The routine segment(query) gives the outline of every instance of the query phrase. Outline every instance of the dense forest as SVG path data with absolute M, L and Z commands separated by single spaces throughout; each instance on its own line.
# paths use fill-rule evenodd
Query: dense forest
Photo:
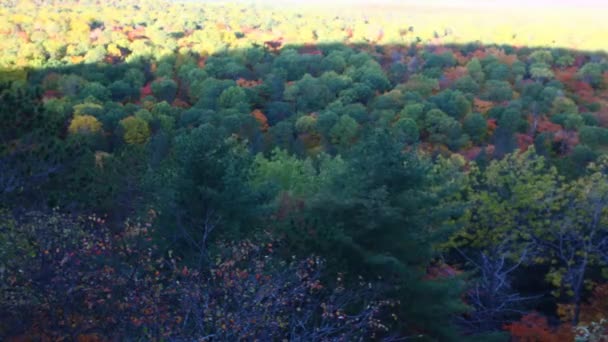
M 426 30 L 400 21 L 383 23 L 379 17 L 302 11 L 257 5 L 166 1 L 21 0 L 2 2 L 0 11 L 0 341 L 607 341 L 608 329 L 608 59 L 605 53 L 558 47 L 450 42 L 451 29 Z

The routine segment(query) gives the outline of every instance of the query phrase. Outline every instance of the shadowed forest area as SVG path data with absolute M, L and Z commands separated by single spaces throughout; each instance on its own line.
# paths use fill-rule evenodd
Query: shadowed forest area
M 232 341 L 236 340 L 343 341 L 600 341 L 608 335 L 608 157 L 608 60 L 604 53 L 560 48 L 442 42 L 449 30 L 423 38 L 414 27 L 358 29 L 355 19 L 279 13 L 261 25 L 256 6 L 127 1 L 107 4 L 36 1 L 3 5 L 0 66 L 0 339 L 11 341 Z

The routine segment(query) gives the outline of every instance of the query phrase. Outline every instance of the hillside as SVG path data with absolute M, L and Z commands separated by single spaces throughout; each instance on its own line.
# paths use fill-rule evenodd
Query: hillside
M 606 337 L 608 242 L 608 62 L 603 36 L 608 31 L 600 5 L 582 2 L 574 9 L 567 3 L 487 2 L 480 6 L 467 1 L 318 3 L 161 1 L 49 1 L 6 1 L 0 8 L 0 248 L 0 340 L 99 341 L 122 340 L 183 341 L 283 340 L 306 341 L 382 340 L 459 341 L 575 341 L 597 341 Z

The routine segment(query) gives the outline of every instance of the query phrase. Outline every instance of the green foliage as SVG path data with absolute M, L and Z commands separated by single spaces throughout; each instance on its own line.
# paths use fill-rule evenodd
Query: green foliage
M 510 84 L 505 81 L 490 80 L 486 82 L 485 89 L 485 97 L 489 100 L 499 102 L 512 100 L 513 96 L 513 92 Z
M 460 123 L 445 113 L 438 109 L 432 109 L 425 114 L 424 123 L 424 127 L 429 135 L 429 141 L 436 143 L 448 145 L 451 149 L 456 150 L 466 143 L 468 138 L 467 136 L 462 134 L 462 128 Z
M 397 141 L 401 141 L 406 144 L 410 144 L 417 143 L 420 137 L 420 134 L 418 126 L 414 120 L 406 117 L 398 120 L 393 124 L 392 131 L 395 136 Z
M 218 99 L 218 104 L 221 109 L 235 108 L 243 111 L 248 112 L 249 108 L 248 99 L 246 93 L 239 87 L 234 86 L 223 90 Z
M 6 19 L 0 25 L 3 51 L 0 79 L 13 81 L 0 87 L 0 207 L 9 209 L 0 215 L 1 317 L 46 313 L 36 317 L 41 331 L 59 326 L 52 336 L 25 336 L 31 339 L 83 340 L 74 331 L 88 322 L 86 329 L 134 334 L 109 338 L 140 340 L 195 340 L 207 335 L 175 335 L 197 326 L 219 340 L 344 339 L 414 338 L 443 341 L 506 339 L 496 329 L 519 318 L 514 314 L 488 314 L 489 329 L 474 296 L 461 285 L 499 301 L 502 294 L 475 287 L 483 283 L 505 284 L 516 305 L 508 308 L 522 313 L 537 303 L 519 302 L 519 292 L 553 290 L 556 297 L 538 305 L 548 317 L 556 303 L 569 301 L 576 306 L 585 300 L 586 285 L 602 281 L 606 260 L 604 240 L 605 156 L 608 144 L 603 95 L 608 67 L 602 54 L 557 49 L 480 45 L 436 45 L 452 36 L 450 28 L 434 33 L 432 46 L 418 26 L 398 29 L 349 19 L 351 14 L 312 17 L 307 13 L 268 12 L 267 8 L 230 4 L 159 3 L 133 0 L 98 5 L 89 0 L 70 6 L 12 2 L 0 10 Z M 379 308 L 365 297 L 350 297 L 347 307 L 331 306 L 344 287 L 369 286 L 368 296 L 386 298 L 397 313 L 386 326 L 369 313 Z M 141 251 L 122 238 L 139 218 L 155 215 L 159 229 Z M 106 216 L 111 233 L 73 221 L 59 211 Z M 488 282 L 488 260 L 519 267 L 498 282 Z M 311 336 L 298 333 L 321 324 L 350 331 L 344 334 L 311 328 Z M 33 208 L 44 210 L 59 207 L 52 215 L 34 214 L 29 218 L 17 217 Z M 260 236 L 280 241 L 275 247 L 250 243 Z M 364 313 L 365 321 L 340 314 L 338 307 L 352 313 Z M 66 254 L 68 247 L 77 251 L 78 268 Z M 533 143 L 541 159 L 533 150 L 506 154 Z M 53 281 L 48 280 L 38 266 L 53 269 Z M 320 256 L 298 264 L 292 256 Z M 367 336 L 368 324 L 386 332 Z M 268 247 L 278 252 L 277 259 L 265 258 Z M 299 318 L 307 317 L 297 329 L 290 320 Z M 96 257 L 98 242 L 108 249 Z M 322 259 L 328 269 L 316 269 Z M 9 268 L 17 280 L 5 277 Z M 197 267 L 185 272 L 176 266 Z M 461 316 L 466 302 L 470 312 Z
M 153 94 L 158 100 L 162 101 L 166 101 L 172 103 L 175 98 L 177 90 L 177 86 L 176 82 L 170 79 L 164 79 L 164 78 L 153 82 L 151 86 Z
M 582 143 L 590 147 L 596 147 L 608 145 L 608 129 L 602 127 L 590 126 L 582 126 L 579 131 L 579 137 Z
M 461 92 L 449 90 L 445 90 L 429 98 L 429 101 L 435 104 L 438 108 L 444 112 L 457 120 L 462 119 L 465 115 L 471 111 L 471 103 Z
M 469 74 L 476 82 L 480 83 L 484 81 L 485 79 L 485 75 L 483 71 L 482 66 L 480 62 L 477 58 L 473 58 L 468 62 L 466 66 Z
M 460 306 L 449 298 L 459 288 L 448 281 L 441 281 L 436 283 L 424 282 L 420 270 L 411 266 L 423 264 L 433 256 L 431 246 L 440 233 L 437 224 L 441 215 L 432 205 L 438 200 L 429 189 L 433 181 L 428 164 L 414 153 L 404 153 L 399 143 L 386 131 L 375 131 L 360 141 L 352 152 L 358 158 L 349 158 L 345 168 L 336 169 L 328 175 L 330 181 L 314 198 L 307 210 L 313 229 L 301 231 L 307 227 L 295 225 L 288 231 L 301 242 L 295 242 L 298 249 L 302 248 L 316 250 L 328 256 L 328 261 L 333 260 L 350 270 L 380 275 L 396 275 L 403 309 L 411 319 L 411 326 L 432 327 L 428 332 L 431 336 L 444 337 L 451 335 L 449 322 L 437 323 L 449 316 L 449 312 L 460 310 Z M 431 303 L 425 301 L 434 297 Z
M 581 79 L 590 84 L 595 88 L 601 87 L 602 83 L 602 76 L 603 68 L 599 63 L 589 62 L 579 69 L 578 75 Z
M 359 127 L 358 123 L 354 119 L 347 115 L 342 115 L 331 129 L 330 132 L 331 142 L 339 146 L 348 146 L 353 143 L 354 139 L 356 138 Z
M 299 80 L 285 89 L 284 96 L 285 100 L 290 101 L 295 105 L 295 111 L 309 113 L 324 108 L 332 98 L 331 92 L 325 83 L 321 79 L 313 78 L 310 74 L 306 74 Z
M 437 80 L 432 78 L 427 77 L 419 74 L 415 74 L 403 85 L 403 89 L 409 91 L 415 92 L 419 94 L 424 97 L 428 97 L 435 91 L 439 89 L 439 84 Z
M 478 143 L 482 141 L 485 137 L 487 133 L 487 123 L 485 118 L 481 114 L 477 113 L 470 113 L 464 118 L 463 127 L 464 131 L 469 135 L 474 142 Z

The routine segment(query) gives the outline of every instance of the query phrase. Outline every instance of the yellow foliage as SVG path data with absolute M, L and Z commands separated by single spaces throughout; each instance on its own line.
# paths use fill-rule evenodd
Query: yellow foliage
M 115 56 L 120 57 L 122 54 L 121 50 L 120 50 L 116 44 L 109 44 L 107 48 L 108 53 L 112 56 Z
M 120 121 L 120 124 L 124 130 L 123 139 L 129 144 L 141 144 L 146 143 L 150 136 L 150 130 L 147 122 L 140 118 L 134 116 L 130 116 Z
M 102 124 L 94 117 L 89 115 L 80 115 L 74 117 L 71 122 L 69 126 L 68 131 L 73 134 L 79 133 L 80 134 L 90 134 L 95 133 L 101 131 Z

